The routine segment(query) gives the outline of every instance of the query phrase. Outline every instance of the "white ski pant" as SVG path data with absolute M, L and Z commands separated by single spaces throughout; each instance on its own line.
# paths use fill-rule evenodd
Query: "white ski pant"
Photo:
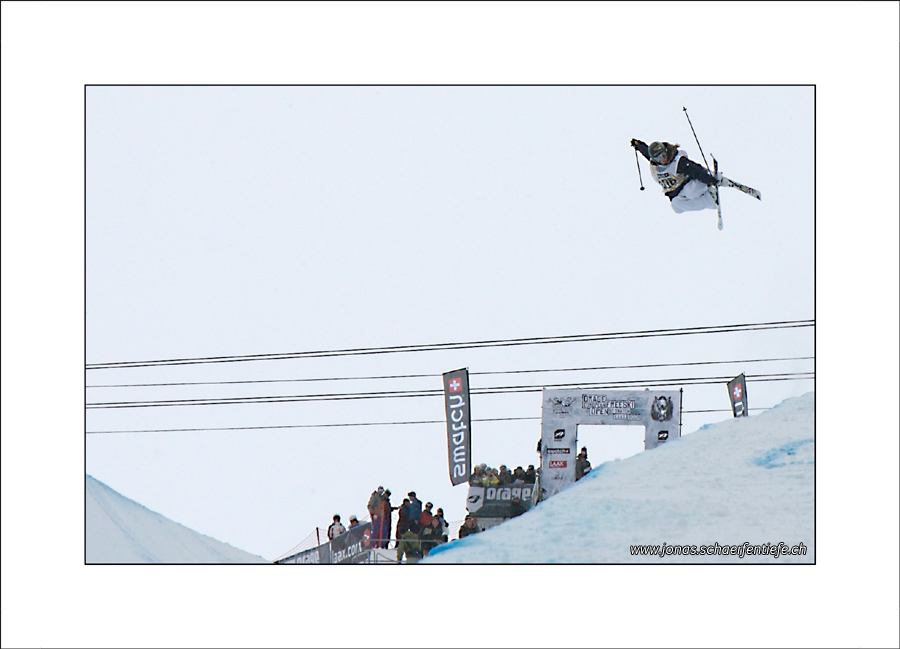
M 672 209 L 677 213 L 688 211 L 707 209 L 716 209 L 715 187 L 707 185 L 698 180 L 690 180 L 683 188 L 680 193 L 671 200 Z

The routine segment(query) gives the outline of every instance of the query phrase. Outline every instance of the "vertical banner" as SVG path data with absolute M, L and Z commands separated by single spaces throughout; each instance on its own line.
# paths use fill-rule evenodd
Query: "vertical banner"
M 729 393 L 731 401 L 734 417 L 748 416 L 746 381 L 743 373 L 728 383 Z
M 467 484 L 471 471 L 471 443 L 469 390 L 468 369 L 460 369 L 443 374 L 443 382 L 448 441 L 448 450 L 449 472 L 452 485 Z

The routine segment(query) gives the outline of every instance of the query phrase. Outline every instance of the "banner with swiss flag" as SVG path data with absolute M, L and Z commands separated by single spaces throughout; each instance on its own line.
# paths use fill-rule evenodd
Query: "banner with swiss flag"
M 746 380 L 743 373 L 728 383 L 729 394 L 731 401 L 734 417 L 748 416 Z
M 443 382 L 448 441 L 448 456 L 450 478 L 452 485 L 467 484 L 471 471 L 471 432 L 470 428 L 471 416 L 468 373 L 468 369 L 461 369 L 443 374 Z

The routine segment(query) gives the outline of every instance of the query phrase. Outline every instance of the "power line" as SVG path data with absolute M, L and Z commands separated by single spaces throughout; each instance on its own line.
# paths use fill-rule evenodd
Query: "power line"
M 335 401 L 370 399 L 431 397 L 440 396 L 444 393 L 439 389 L 421 390 L 336 393 L 305 395 L 271 395 L 255 397 L 244 397 L 143 401 L 103 402 L 86 404 L 86 409 L 116 409 L 120 408 L 237 405 L 272 403 Z M 699 385 L 726 382 L 734 377 L 720 376 L 718 377 L 688 377 L 665 379 L 649 379 L 617 381 L 601 383 L 567 383 L 536 386 L 496 386 L 471 389 L 471 394 L 503 394 L 529 392 L 539 392 L 546 388 L 555 389 L 610 389 L 626 387 L 661 387 L 675 385 Z M 746 375 L 747 379 L 762 381 L 809 379 L 815 378 L 813 371 L 802 373 L 793 373 Z
M 163 432 L 192 432 L 215 431 L 237 431 L 283 429 L 351 427 L 385 426 L 418 425 L 445 423 L 441 420 L 425 420 L 421 421 L 377 422 L 338 423 L 334 424 L 311 424 L 289 425 L 230 427 L 195 428 L 169 429 L 135 430 L 101 431 L 90 431 L 86 434 L 148 433 Z M 473 419 L 472 423 L 479 422 L 517 421 L 526 420 L 540 420 L 540 417 L 508 417 L 498 418 Z
M 127 434 L 160 433 L 205 432 L 220 431 L 228 432 L 235 431 L 280 430 L 287 429 L 308 429 L 354 427 L 389 426 L 430 425 L 445 424 L 445 420 L 421 420 L 419 421 L 360 422 L 321 424 L 308 424 L 286 425 L 223 427 L 207 427 L 163 429 L 119 430 L 86 431 L 86 434 Z M 493 418 L 472 419 L 472 423 L 506 422 L 515 421 L 540 421 L 542 417 L 499 417 Z M 700 409 L 696 410 L 683 410 L 682 414 L 695 414 L 728 413 L 732 409 Z M 760 408 L 749 408 L 748 411 L 764 411 L 771 408 L 762 407 Z
M 86 370 L 215 363 L 222 363 L 328 357 L 433 351 L 526 345 L 597 341 L 601 340 L 690 335 L 815 326 L 815 320 L 796 320 L 732 325 L 649 330 L 626 332 L 491 340 L 380 347 L 267 354 L 192 358 L 86 364 Z
M 91 385 L 86 388 L 119 388 L 152 387 L 208 386 L 217 385 L 239 385 L 310 382 L 384 380 L 406 379 L 439 378 L 440 374 L 425 373 L 419 374 L 365 376 L 345 377 L 327 377 L 279 379 L 181 382 Z M 731 364 L 745 364 L 769 362 L 782 362 L 804 360 L 815 360 L 814 356 L 775 358 L 667 363 L 588 367 L 512 370 L 470 372 L 469 376 L 477 376 L 566 372 L 599 371 L 630 369 L 649 369 L 653 368 Z

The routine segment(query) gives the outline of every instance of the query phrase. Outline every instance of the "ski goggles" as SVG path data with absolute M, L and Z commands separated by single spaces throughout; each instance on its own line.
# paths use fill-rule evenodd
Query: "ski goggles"
M 660 143 L 653 143 L 649 148 L 648 153 L 650 160 L 654 162 L 661 162 L 667 156 L 668 152 L 667 147 Z

